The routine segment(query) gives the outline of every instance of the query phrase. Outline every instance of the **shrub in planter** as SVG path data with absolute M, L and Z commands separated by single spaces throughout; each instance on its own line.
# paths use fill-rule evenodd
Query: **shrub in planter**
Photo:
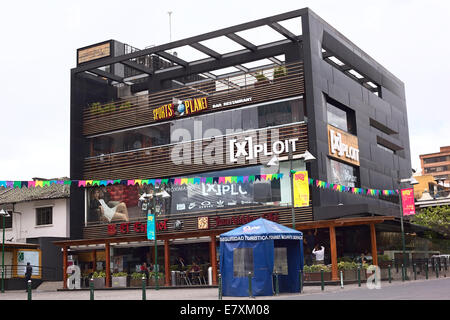
M 269 84 L 270 82 L 268 78 L 262 73 L 258 73 L 254 75 L 257 81 L 255 84 L 255 87 L 262 85 Z
M 357 278 L 357 263 L 353 262 L 346 261 L 342 261 L 338 263 L 338 270 L 343 272 L 343 278 L 346 280 L 356 280 Z
M 274 82 L 280 81 L 279 80 L 287 75 L 287 72 L 286 67 L 282 66 L 280 66 L 274 69 Z
M 133 287 L 142 287 L 142 281 L 143 273 L 139 272 L 133 272 L 131 275 L 130 282 L 130 286 Z M 148 279 L 147 281 L 146 279 L 146 285 L 147 283 Z
M 331 270 L 329 266 L 323 265 L 312 265 L 310 266 L 304 266 L 303 272 L 304 272 L 305 281 L 321 281 L 321 270 L 325 271 L 324 272 L 324 281 L 330 281 L 331 279 Z
M 127 273 L 123 272 L 119 272 L 112 274 L 112 287 L 127 287 Z
M 156 272 L 150 272 L 149 281 L 149 283 L 151 286 L 155 286 L 156 284 Z M 158 272 L 158 284 L 159 286 L 163 286 L 165 284 L 164 273 L 160 272 Z

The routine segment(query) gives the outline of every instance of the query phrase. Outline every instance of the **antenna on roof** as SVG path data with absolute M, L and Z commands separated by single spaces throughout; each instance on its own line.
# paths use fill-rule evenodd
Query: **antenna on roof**
M 172 11 L 168 11 L 169 19 L 169 42 L 173 41 L 172 40 L 172 36 L 171 25 L 171 19 Z

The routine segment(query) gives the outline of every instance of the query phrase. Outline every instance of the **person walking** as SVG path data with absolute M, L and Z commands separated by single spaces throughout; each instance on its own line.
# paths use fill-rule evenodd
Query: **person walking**
M 25 275 L 26 287 L 26 291 L 28 291 L 28 282 L 31 278 L 32 274 L 32 265 L 31 267 L 30 262 L 27 262 L 26 270 Z
M 324 257 L 325 249 L 324 247 L 319 245 L 317 243 L 312 252 L 315 256 L 315 264 L 324 264 Z

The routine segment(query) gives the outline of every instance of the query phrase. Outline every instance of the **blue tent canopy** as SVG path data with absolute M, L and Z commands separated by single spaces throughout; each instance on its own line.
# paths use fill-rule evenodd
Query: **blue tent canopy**
M 252 278 L 252 292 L 253 296 L 262 295 L 272 295 L 274 290 L 273 283 L 274 267 L 279 275 L 279 292 L 299 292 L 299 271 L 303 269 L 303 247 L 302 243 L 303 233 L 265 219 L 261 218 L 220 235 L 220 268 L 222 276 L 223 296 L 247 296 L 249 287 L 248 278 L 249 271 Z

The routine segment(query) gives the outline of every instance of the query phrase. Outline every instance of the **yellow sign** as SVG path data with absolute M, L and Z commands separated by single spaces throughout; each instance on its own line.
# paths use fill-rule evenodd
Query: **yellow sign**
M 299 171 L 294 174 L 293 182 L 294 184 L 294 206 L 297 207 L 302 207 L 309 206 L 309 193 L 308 172 L 306 171 Z
M 153 110 L 153 118 L 155 121 L 169 119 L 178 116 L 190 115 L 196 113 L 201 112 L 208 108 L 208 102 L 206 97 L 202 97 L 200 98 L 196 98 L 188 100 L 180 101 L 176 104 L 172 103 L 161 106 Z

